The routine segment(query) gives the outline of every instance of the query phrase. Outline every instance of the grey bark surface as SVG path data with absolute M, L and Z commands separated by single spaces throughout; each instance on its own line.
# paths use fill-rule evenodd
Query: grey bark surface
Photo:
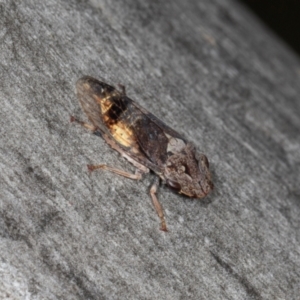
M 45 1 L 0 1 L 0 132 L 0 299 L 299 299 L 300 257 L 300 133 L 300 60 L 276 37 L 238 3 L 230 0 L 176 1 Z M 134 168 L 100 138 L 69 122 L 70 114 L 86 121 L 75 94 L 75 81 L 83 75 L 91 75 L 114 85 L 125 84 L 129 96 L 189 139 L 209 158 L 215 189 L 208 197 L 202 200 L 186 199 L 161 186 L 158 196 L 165 210 L 169 233 L 159 232 L 159 222 L 149 197 L 149 188 L 154 178 L 151 174 L 136 182 L 103 171 L 88 173 L 86 164 L 103 163 L 134 172 Z

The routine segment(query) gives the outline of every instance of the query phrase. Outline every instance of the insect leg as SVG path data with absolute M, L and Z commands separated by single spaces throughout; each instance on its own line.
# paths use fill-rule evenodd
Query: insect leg
M 159 184 L 159 177 L 156 177 L 156 178 L 153 184 L 150 189 L 150 195 L 152 199 L 155 209 L 161 221 L 161 226 L 160 230 L 167 232 L 168 230 L 166 224 L 165 218 L 164 216 L 163 209 L 156 196 L 157 189 Z
M 107 170 L 114 173 L 125 177 L 128 178 L 136 180 L 140 180 L 142 177 L 143 172 L 138 169 L 137 168 L 135 174 L 130 173 L 116 168 L 110 167 L 104 164 L 100 164 L 102 165 L 87 165 L 87 166 L 90 172 L 96 169 L 100 169 Z
M 95 126 L 84 122 L 79 120 L 73 116 L 70 117 L 70 122 L 75 122 L 79 124 L 87 129 L 92 131 L 95 132 L 96 132 L 98 128 Z
M 149 169 L 132 158 L 126 154 L 126 152 L 112 139 L 106 134 L 103 133 L 102 136 L 105 141 L 115 150 L 118 152 L 132 164 L 136 167 L 136 169 L 135 174 L 130 173 L 116 168 L 110 167 L 104 164 L 96 165 L 88 165 L 88 170 L 92 171 L 96 169 L 103 169 L 131 179 L 138 180 L 142 179 L 142 175 L 149 172 Z M 97 132 L 97 130 L 93 133 Z
M 125 96 L 126 96 L 126 89 L 124 85 L 120 84 L 118 84 L 118 86 L 121 90 L 122 95 Z

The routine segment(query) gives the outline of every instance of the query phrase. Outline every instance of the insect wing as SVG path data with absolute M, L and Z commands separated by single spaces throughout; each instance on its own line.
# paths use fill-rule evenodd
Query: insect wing
M 141 119 L 145 121 L 140 123 L 143 125 L 148 119 L 142 110 L 129 98 L 111 86 L 98 80 L 88 76 L 78 79 L 78 81 L 76 85 L 78 97 L 82 108 L 95 128 L 102 133 L 103 137 L 111 147 L 115 141 L 123 149 L 123 153 L 130 157 L 134 160 L 158 173 L 161 173 L 161 168 L 153 161 L 149 160 L 149 155 L 143 149 L 147 149 L 140 145 L 144 144 L 142 132 L 143 128 L 138 127 Z
M 168 152 L 168 148 L 171 137 L 175 137 L 184 140 L 181 136 L 153 115 L 142 108 L 134 102 L 133 103 L 136 108 L 140 110 L 142 117 L 136 122 L 134 130 L 137 141 L 141 149 L 146 155 L 150 161 L 159 166 L 163 166 L 167 160 Z
M 76 84 L 77 95 L 80 103 L 83 110 L 86 114 L 90 122 L 98 129 L 103 133 L 109 133 L 108 129 L 105 125 L 103 121 L 102 113 L 101 109 L 101 105 L 99 105 L 99 101 L 104 95 L 104 91 L 108 94 L 114 92 L 115 88 L 99 81 L 98 80 L 88 76 L 86 76 L 79 79 Z

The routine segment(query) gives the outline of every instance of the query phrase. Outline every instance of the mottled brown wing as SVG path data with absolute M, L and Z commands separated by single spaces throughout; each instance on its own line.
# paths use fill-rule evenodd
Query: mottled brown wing
M 124 95 L 113 87 L 89 76 L 85 76 L 77 81 L 76 85 L 78 98 L 82 108 L 90 121 L 96 128 L 95 134 L 104 136 L 103 137 L 111 147 L 116 142 L 123 151 L 119 151 L 123 156 L 123 153 L 150 169 L 159 174 L 162 170 L 160 166 L 152 162 L 147 155 L 142 149 L 139 144 L 136 133 L 136 121 L 143 118 L 144 113 L 139 110 L 134 104 L 132 100 Z
M 97 97 L 100 97 L 104 88 L 109 93 L 115 92 L 116 90 L 115 88 L 105 83 L 99 81 L 89 76 L 84 76 L 78 80 L 76 84 L 77 94 L 80 104 L 83 110 L 86 114 L 90 122 L 103 133 L 110 134 L 106 126 L 103 121 L 101 107 L 97 101 Z
M 83 109 L 94 126 L 103 134 L 117 142 L 127 154 L 135 160 L 151 169 L 157 173 L 160 173 L 167 158 L 168 139 L 167 135 L 184 140 L 179 134 L 125 95 L 117 90 L 112 86 L 91 77 L 86 76 L 79 80 L 76 85 L 79 100 Z
M 182 141 L 186 141 L 180 134 L 171 128 L 158 118 L 156 116 L 149 112 L 138 104 L 138 103 L 132 100 L 131 100 L 133 104 L 142 114 L 147 115 L 148 120 L 149 119 L 159 127 L 167 134 L 175 138 L 178 138 L 184 140 Z
M 167 151 L 169 140 L 167 136 L 178 138 L 185 141 L 180 134 L 175 131 L 169 127 L 164 123 L 152 114 L 141 107 L 136 102 L 132 101 L 133 104 L 136 109 L 139 110 L 142 117 L 136 121 L 136 125 L 134 130 L 137 142 L 142 150 L 147 156 L 149 160 L 158 165 L 164 164 L 166 160 L 168 155 Z

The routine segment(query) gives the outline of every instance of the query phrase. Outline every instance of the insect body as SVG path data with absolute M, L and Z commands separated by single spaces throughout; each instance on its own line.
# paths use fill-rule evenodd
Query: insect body
M 83 123 L 72 117 L 71 120 L 78 122 L 98 135 L 101 135 L 109 145 L 132 163 L 137 168 L 135 174 L 131 174 L 122 170 L 104 165 L 88 166 L 90 170 L 101 168 L 132 179 L 140 179 L 143 173 L 147 173 L 150 169 L 159 176 L 151 187 L 150 192 L 155 208 L 161 220 L 161 230 L 167 231 L 167 229 L 162 208 L 156 197 L 156 192 L 158 185 L 160 179 L 171 188 L 181 194 L 194 198 L 202 198 L 208 194 L 213 188 L 208 160 L 204 154 L 198 153 L 193 145 L 187 141 L 178 133 L 166 125 L 152 114 L 148 112 L 131 99 L 127 97 L 124 86 L 120 92 L 112 86 L 91 77 L 85 76 L 77 81 L 76 86 L 79 101 L 91 124 Z

